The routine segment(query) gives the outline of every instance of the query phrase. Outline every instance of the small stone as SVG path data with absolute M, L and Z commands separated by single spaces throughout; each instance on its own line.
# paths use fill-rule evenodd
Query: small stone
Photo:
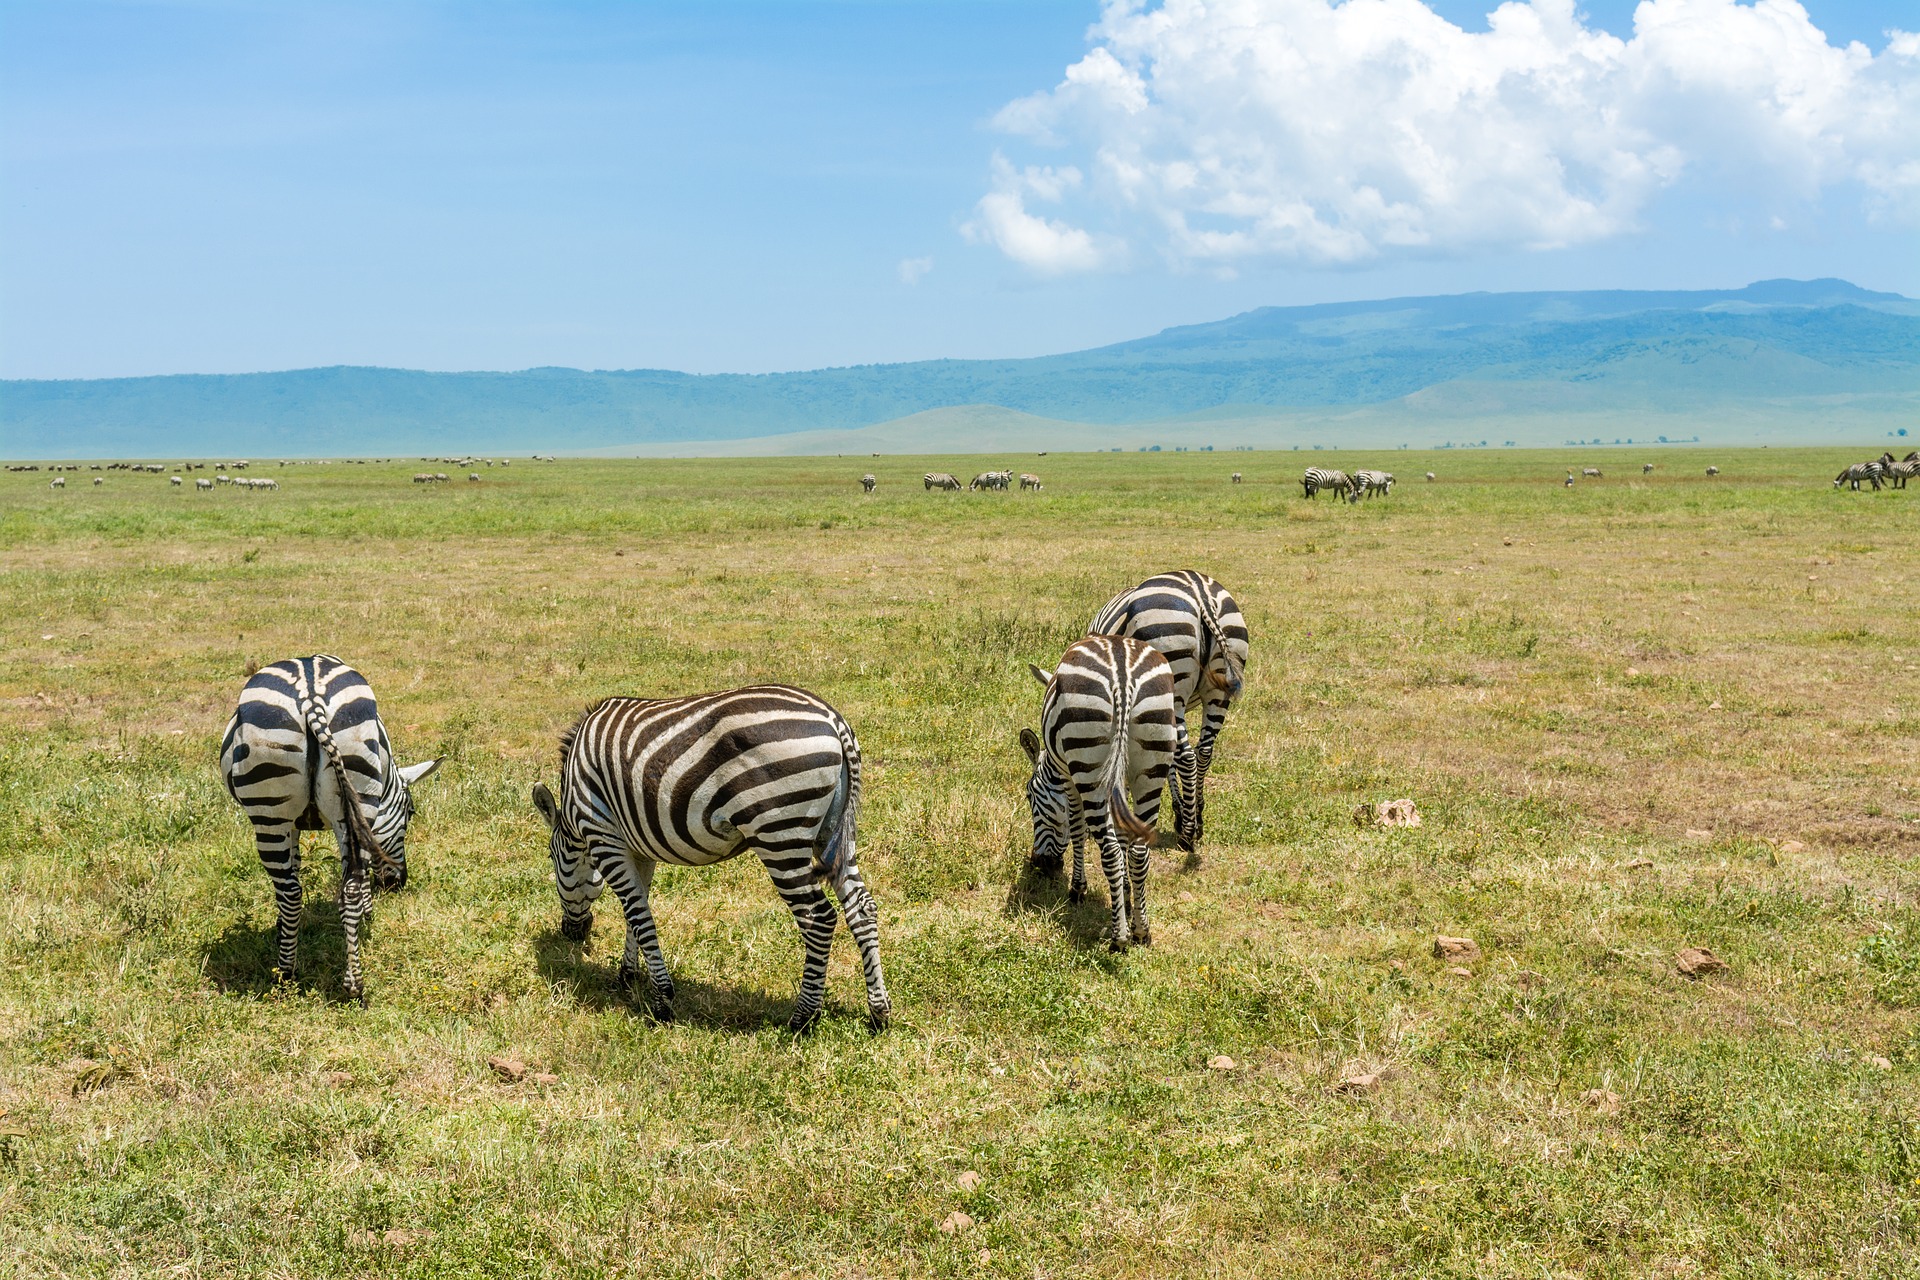
M 1389 964 L 1390 968 L 1397 972 L 1405 972 L 1405 963 L 1398 958 L 1390 960 Z
M 1182 890 L 1177 896 L 1177 901 L 1184 903 L 1190 903 L 1195 901 L 1195 896 L 1189 891 Z
M 1721 704 L 1718 700 L 1714 700 L 1709 705 L 1708 710 L 1719 710 L 1723 709 Z
M 1509 547 L 1513 545 L 1513 539 L 1509 536 L 1505 536 L 1502 541 L 1503 545 Z
M 1374 824 L 1381 827 L 1393 828 L 1417 827 L 1422 825 L 1422 820 L 1412 800 L 1406 798 L 1383 802 L 1375 807 Z
M 529 1078 L 537 1085 L 548 1086 L 558 1083 L 559 1077 L 555 1074 L 543 1071 L 532 1073 Z
M 984 1183 L 983 1177 L 976 1171 L 969 1169 L 961 1173 L 956 1180 L 956 1184 L 964 1193 L 971 1193 L 977 1191 Z
M 41 637 L 42 641 L 51 641 L 55 639 L 55 634 L 43 634 Z
M 1637 668 L 1629 666 L 1625 671 L 1626 677 L 1630 679 L 1638 677 L 1641 673 Z
M 1231 1057 L 1224 1055 L 1218 1055 L 1209 1059 L 1207 1065 L 1210 1070 L 1228 1072 L 1235 1070 L 1236 1064 Z
M 949 1235 L 957 1235 L 970 1229 L 975 1225 L 973 1219 L 963 1211 L 954 1210 L 939 1224 L 940 1231 Z
M 1710 840 L 1713 836 L 1712 830 L 1706 829 L 1688 828 L 1685 833 L 1687 839 L 1694 840 Z
M 1610 1090 L 1596 1088 L 1587 1091 L 1581 1095 L 1582 1103 L 1602 1115 L 1617 1115 L 1621 1108 L 1621 1100 L 1618 1095 Z
M 487 1059 L 487 1065 L 505 1082 L 517 1082 L 525 1076 L 527 1069 L 525 1062 L 509 1057 L 501 1056 L 492 1056 Z
M 432 1232 L 397 1228 L 389 1228 L 382 1233 L 381 1239 L 384 1244 L 397 1250 L 404 1250 L 431 1237 Z
M 1451 975 L 1463 978 L 1471 978 L 1473 975 L 1471 970 L 1465 967 L 1459 966 L 1453 966 L 1446 971 Z
M 1432 953 L 1435 958 L 1469 963 L 1481 959 L 1482 951 L 1478 944 L 1470 938 L 1436 935 L 1432 947 Z
M 1726 970 L 1728 966 L 1707 948 L 1690 947 L 1680 951 L 1676 957 L 1676 966 L 1683 975 L 1693 977 Z
M 1792 854 L 1804 852 L 1807 847 L 1804 843 L 1796 839 L 1790 839 L 1783 842 L 1780 846 L 1781 852 Z
M 1652 859 L 1641 858 L 1630 861 L 1624 865 L 1624 869 L 1631 871 L 1632 870 L 1648 869 L 1654 866 Z
M 976 1260 L 978 1265 L 984 1267 L 991 1264 L 992 1254 L 990 1250 L 982 1249 L 978 1254 Z
M 1383 1071 L 1350 1074 L 1327 1088 L 1326 1092 L 1337 1095 L 1358 1096 L 1369 1093 L 1378 1087 L 1385 1074 Z
M 336 1087 L 344 1087 L 353 1083 L 354 1078 L 351 1073 L 343 1071 L 331 1071 L 326 1077 L 329 1083 Z
M 1865 1059 L 1869 1065 L 1880 1071 L 1891 1071 L 1894 1065 L 1887 1057 L 1880 1055 L 1870 1055 Z
M 1515 983 L 1524 989 L 1532 989 L 1538 987 L 1544 987 L 1547 979 L 1542 975 L 1532 970 L 1520 970 L 1514 976 Z

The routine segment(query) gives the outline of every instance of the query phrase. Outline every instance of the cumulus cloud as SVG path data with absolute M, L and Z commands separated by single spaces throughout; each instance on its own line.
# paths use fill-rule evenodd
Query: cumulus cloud
M 1224 268 L 1261 258 L 1348 265 L 1395 253 L 1465 252 L 1488 246 L 1562 247 L 1632 230 L 1657 192 L 1690 174 L 1768 206 L 1805 201 L 1834 184 L 1858 184 L 1874 217 L 1920 222 L 1920 37 L 1894 30 L 1878 55 L 1859 43 L 1833 47 L 1796 0 L 1642 0 L 1628 40 L 1585 25 L 1572 0 L 1513 0 L 1491 12 L 1487 32 L 1466 32 L 1414 0 L 1187 0 L 1108 0 L 1088 51 L 1053 88 L 1010 103 L 995 118 L 996 127 L 1068 162 L 1022 167 L 996 155 L 992 184 L 962 231 L 1040 275 L 1095 270 L 1125 262 L 1136 245 L 1182 264 Z
M 903 284 L 910 286 L 916 285 L 933 269 L 934 261 L 931 255 L 902 259 L 897 266 L 898 277 Z

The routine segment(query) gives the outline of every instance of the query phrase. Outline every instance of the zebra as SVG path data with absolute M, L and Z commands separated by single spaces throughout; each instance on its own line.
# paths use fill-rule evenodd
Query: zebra
M 990 471 L 977 475 L 967 486 L 968 491 L 991 490 L 1003 491 L 1009 488 L 1011 472 Z
M 50 489 L 64 489 L 67 481 L 63 475 L 57 476 L 50 482 Z
M 171 487 L 182 487 L 183 483 L 182 477 L 178 475 L 173 475 L 169 477 L 169 482 Z
M 1231 474 L 1231 483 L 1237 485 L 1243 483 L 1243 477 L 1241 472 L 1236 471 Z
M 1210 769 L 1217 737 L 1243 688 L 1244 667 L 1249 655 L 1249 633 L 1237 602 L 1220 583 L 1195 569 L 1161 573 L 1111 599 L 1096 613 L 1088 627 L 1089 634 L 1126 637 L 1151 645 L 1171 666 L 1178 709 L 1175 728 L 1175 784 L 1172 800 L 1179 847 L 1188 852 L 1197 851 L 1203 834 L 1205 778 Z M 1203 707 L 1203 721 L 1197 745 L 1190 739 L 1186 716 Z
M 213 488 L 213 483 L 210 479 L 203 477 L 197 477 L 195 480 L 195 487 L 197 491 L 210 492 Z
M 1910 478 L 1920 474 L 1920 451 L 1911 451 L 1904 459 L 1894 460 L 1890 452 L 1884 455 L 1882 460 L 1885 466 L 1888 484 L 1894 488 L 1905 489 Z
M 1603 478 L 1601 469 L 1592 467 L 1587 467 L 1582 469 L 1581 473 L 1583 478 Z
M 1032 766 L 1027 792 L 1034 830 L 1032 865 L 1048 873 L 1057 873 L 1071 844 L 1073 865 L 1068 897 L 1079 903 L 1087 891 L 1082 845 L 1090 838 L 1097 843 L 1110 897 L 1109 946 L 1116 952 L 1151 943 L 1145 894 L 1149 854 L 1162 794 L 1175 757 L 1177 716 L 1172 668 L 1156 649 L 1141 641 L 1114 636 L 1086 636 L 1069 647 L 1052 673 L 1030 664 L 1029 670 L 1046 688 L 1039 733 L 1023 727 L 1018 739 Z
M 964 487 L 957 477 L 949 473 L 926 473 L 924 477 L 924 486 L 927 491 L 937 488 L 948 491 L 959 491 Z
M 103 478 L 95 476 L 92 480 L 92 484 L 96 487 L 103 485 Z
M 1716 466 L 1708 466 L 1704 473 L 1709 477 L 1717 477 L 1720 473 L 1720 469 Z
M 1019 477 L 1019 486 L 1022 491 L 1032 491 L 1037 492 L 1042 489 L 1042 482 L 1037 475 L 1030 473 L 1021 473 Z
M 1359 470 L 1350 479 L 1351 492 L 1356 495 L 1370 496 L 1374 493 L 1388 494 L 1394 482 L 1394 476 L 1390 473 L 1373 470 Z
M 1651 474 L 1655 468 L 1654 464 L 1650 463 L 1643 463 L 1642 468 L 1643 476 Z
M 877 480 L 875 476 L 869 473 L 862 476 L 860 481 L 864 493 L 870 494 L 874 492 L 877 485 Z
M 879 959 L 877 907 L 856 866 L 856 820 L 861 794 L 861 759 L 854 733 L 836 710 L 810 692 L 776 684 L 670 699 L 608 698 L 587 709 L 562 738 L 559 798 L 542 783 L 533 788 L 533 804 L 550 828 L 549 848 L 561 910 L 561 933 L 572 941 L 585 941 L 593 923 L 591 904 L 605 884 L 613 887 L 628 926 L 618 980 L 631 988 L 645 959 L 653 1017 L 670 1021 L 675 989 L 658 941 L 648 893 L 659 863 L 697 866 L 719 863 L 750 848 L 759 856 L 799 927 L 806 958 L 789 1029 L 803 1032 L 820 1017 L 837 913 L 819 885 L 830 884 L 861 952 L 871 1026 L 883 1027 L 892 1010 Z
M 1845 468 L 1833 481 L 1833 486 L 1836 490 L 1845 482 L 1852 491 L 1858 491 L 1863 480 L 1869 482 L 1873 491 L 1879 491 L 1883 487 L 1881 478 L 1885 473 L 1885 466 L 1881 460 L 1877 459 L 1869 462 L 1854 464 Z
M 1425 472 L 1425 478 L 1427 482 L 1434 482 L 1437 478 L 1435 473 L 1431 471 Z
M 481 478 L 479 474 L 475 472 L 469 472 L 467 477 L 468 481 L 476 483 L 481 481 Z
M 1304 496 L 1309 499 L 1316 498 L 1319 491 L 1324 490 L 1334 491 L 1344 495 L 1349 489 L 1351 483 L 1345 473 L 1339 470 L 1310 467 L 1305 470 L 1302 479 Z
M 224 731 L 219 759 L 224 785 L 251 821 L 258 856 L 273 884 L 276 907 L 276 972 L 283 982 L 295 978 L 301 903 L 299 831 L 331 828 L 339 846 L 342 870 L 340 909 L 346 940 L 346 993 L 365 1003 L 358 939 L 360 921 L 370 905 L 372 881 L 391 891 L 403 887 L 407 879 L 405 836 L 414 808 L 410 789 L 440 766 L 440 758 L 398 767 L 372 691 L 364 677 L 335 656 L 320 654 L 263 666 L 243 687 L 237 708 Z

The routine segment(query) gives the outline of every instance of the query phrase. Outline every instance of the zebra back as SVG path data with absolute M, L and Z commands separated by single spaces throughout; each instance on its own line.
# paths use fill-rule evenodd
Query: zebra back
M 1244 666 L 1249 654 L 1249 634 L 1237 602 L 1220 583 L 1200 571 L 1182 570 L 1160 574 L 1112 598 L 1095 615 L 1088 627 L 1089 634 L 1132 637 L 1159 650 L 1172 667 L 1179 704 L 1190 708 L 1202 696 L 1202 680 L 1220 691 L 1230 704 L 1243 689 Z M 1224 671 L 1217 676 L 1211 673 L 1214 657 L 1220 657 Z

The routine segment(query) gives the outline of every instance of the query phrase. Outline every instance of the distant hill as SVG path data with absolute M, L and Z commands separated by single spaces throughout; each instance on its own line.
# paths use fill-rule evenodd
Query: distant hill
M 1727 291 L 1474 294 L 1264 309 L 1088 351 L 1022 360 L 946 360 L 761 375 L 695 375 L 659 370 L 442 373 L 349 367 L 238 375 L 0 382 L 0 456 L 325 455 L 557 452 L 933 452 L 967 446 L 1073 448 L 1302 443 L 1441 443 L 1440 435 L 1548 444 L 1654 421 L 1676 438 L 1691 425 L 1782 440 L 1878 436 L 1920 420 L 1920 302 L 1834 280 L 1778 280 Z

